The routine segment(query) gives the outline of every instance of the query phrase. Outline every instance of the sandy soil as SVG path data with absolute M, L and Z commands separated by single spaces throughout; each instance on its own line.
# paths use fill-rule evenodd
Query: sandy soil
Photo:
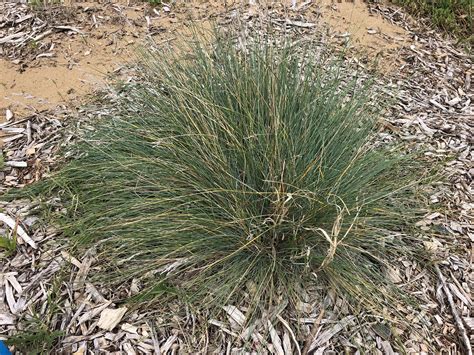
M 107 66 L 95 57 L 89 61 L 85 60 L 76 64 L 74 69 L 70 69 L 68 63 L 62 60 L 52 64 L 29 68 L 23 72 L 18 70 L 17 67 L 3 60 L 0 63 L 0 94 L 1 98 L 0 103 L 1 107 L 8 107 L 19 116 L 26 111 L 47 109 L 62 104 L 71 104 L 79 100 L 93 88 L 102 82 L 103 74 L 107 72 Z M 110 58 L 104 57 L 104 59 L 110 62 Z
M 397 62 L 397 49 L 406 44 L 410 40 L 406 31 L 402 28 L 390 23 L 377 14 L 371 14 L 366 4 L 361 1 L 353 1 L 335 2 L 331 0 L 321 0 L 322 14 L 322 19 L 329 24 L 331 28 L 342 33 L 343 36 L 348 36 L 353 44 L 362 54 L 367 54 L 375 60 L 379 57 L 388 56 L 384 62 L 380 67 L 380 71 L 389 72 L 396 69 Z
M 104 5 L 93 3 L 82 2 L 66 4 L 79 14 L 71 21 L 80 33 L 73 31 L 54 33 L 41 41 L 45 51 L 34 55 L 8 56 L 0 56 L 0 122 L 5 121 L 7 108 L 13 113 L 16 119 L 35 111 L 53 108 L 61 104 L 73 108 L 83 103 L 86 96 L 105 83 L 105 76 L 127 63 L 134 56 L 135 48 L 148 38 L 157 41 L 171 40 L 190 26 L 192 18 L 202 21 L 223 10 L 223 6 L 214 1 L 204 5 L 199 3 L 177 5 L 174 13 L 166 8 L 152 8 L 142 2 L 127 6 L 119 3 Z

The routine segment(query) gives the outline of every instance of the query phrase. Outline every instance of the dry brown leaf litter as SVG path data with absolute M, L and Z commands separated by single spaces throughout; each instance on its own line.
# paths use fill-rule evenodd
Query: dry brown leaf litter
M 135 293 L 140 289 L 138 284 L 125 285 L 122 290 L 106 290 L 88 280 L 99 264 L 92 249 L 80 260 L 61 249 L 55 242 L 56 231 L 39 225 L 31 213 L 37 206 L 18 202 L 4 205 L 6 215 L 19 224 L 38 246 L 38 251 L 25 243 L 19 244 L 17 254 L 2 265 L 0 296 L 0 336 L 8 336 L 21 329 L 21 322 L 35 311 L 45 316 L 48 312 L 48 296 L 57 278 L 67 269 L 69 282 L 62 282 L 56 301 L 61 308 L 50 320 L 49 327 L 67 331 L 57 350 L 76 353 L 120 351 L 124 353 L 169 353 L 199 351 L 203 353 L 241 353 L 244 339 L 250 339 L 257 353 L 300 353 L 307 342 L 317 355 L 345 350 L 357 353 L 359 347 L 368 353 L 391 354 L 396 350 L 393 333 L 403 333 L 404 329 L 393 329 L 365 314 L 354 315 L 345 301 L 335 294 L 329 294 L 321 303 L 318 289 L 307 290 L 308 297 L 298 310 L 303 317 L 297 320 L 282 309 L 274 310 L 278 322 L 270 323 L 263 318 L 254 328 L 241 329 L 245 321 L 245 309 L 237 309 L 231 305 L 224 306 L 227 317 L 209 320 L 209 327 L 205 332 L 196 330 L 204 315 L 193 315 L 181 305 L 169 305 L 176 313 L 175 321 L 166 324 L 164 319 L 155 318 L 150 322 L 145 311 L 132 311 L 124 314 L 113 301 Z M 404 344 L 409 353 L 431 353 L 438 350 L 453 354 L 464 353 L 462 338 L 450 307 L 454 307 L 462 321 L 468 336 L 473 324 L 471 291 L 473 279 L 472 270 L 473 226 L 472 176 L 474 172 L 472 144 L 473 136 L 473 96 L 471 86 L 472 60 L 448 41 L 408 20 L 400 10 L 375 4 L 371 9 L 406 31 L 411 41 L 398 50 L 398 64 L 390 79 L 395 87 L 396 103 L 384 118 L 384 130 L 380 134 L 380 140 L 403 140 L 410 146 L 419 146 L 426 149 L 426 158 L 442 163 L 447 182 L 432 193 L 431 202 L 442 207 L 418 223 L 439 231 L 427 247 L 438 258 L 445 283 L 436 275 L 429 274 L 425 268 L 407 260 L 400 260 L 400 267 L 388 274 L 405 291 L 425 300 L 421 314 L 403 310 L 416 329 Z M 5 144 L 6 161 L 18 162 L 4 167 L 2 185 L 17 186 L 36 180 L 54 162 L 57 149 L 73 136 L 61 127 L 69 121 L 57 119 L 57 115 L 67 116 L 67 112 L 42 112 L 23 121 L 11 120 L 1 128 L 12 139 Z M 252 26 L 252 22 L 264 21 L 272 23 L 282 31 L 292 31 L 295 36 L 318 42 L 340 44 L 343 37 L 337 31 L 321 32 L 317 19 L 300 7 L 298 12 L 289 13 L 277 7 L 257 14 L 254 6 L 241 11 L 233 11 L 221 19 L 223 24 L 238 18 Z M 347 59 L 359 66 L 367 67 L 371 62 L 352 51 Z M 14 228 L 0 225 L 0 234 L 11 235 Z M 29 160 L 27 149 L 35 148 L 35 156 Z M 113 323 L 102 320 L 110 317 L 115 318 Z

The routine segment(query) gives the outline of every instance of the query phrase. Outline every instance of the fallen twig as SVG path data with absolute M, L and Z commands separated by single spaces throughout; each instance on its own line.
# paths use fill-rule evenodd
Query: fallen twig
M 304 355 L 309 354 L 307 353 L 311 350 L 310 348 L 314 340 L 318 334 L 319 327 L 323 316 L 325 311 L 323 307 L 318 317 L 315 321 L 313 325 L 313 327 L 310 334 L 307 338 L 305 342 L 304 349 L 303 347 L 302 354 Z
M 42 39 L 48 36 L 53 33 L 53 30 L 51 29 L 49 29 L 35 37 L 33 40 L 35 42 L 37 42 Z
M 466 349 L 468 355 L 472 355 L 472 349 L 469 338 L 468 336 L 462 320 L 457 310 L 457 308 L 454 302 L 453 297 L 446 283 L 446 281 L 438 266 L 439 265 L 435 265 L 435 269 L 437 273 L 442 286 L 443 290 L 446 295 L 457 327 L 459 332 L 460 332 L 461 338 Z
M 79 34 L 84 34 L 84 32 L 75 27 L 71 26 L 67 26 L 62 25 L 58 26 L 54 26 L 55 29 L 63 30 L 67 30 L 75 32 Z
M 277 315 L 277 317 L 283 325 L 289 332 L 295 345 L 298 355 L 300 355 L 302 354 L 297 340 L 295 335 L 293 331 L 289 325 L 287 321 L 286 321 L 279 315 Z
M 7 43 L 12 40 L 19 38 L 26 34 L 25 32 L 18 32 L 0 39 L 0 44 Z

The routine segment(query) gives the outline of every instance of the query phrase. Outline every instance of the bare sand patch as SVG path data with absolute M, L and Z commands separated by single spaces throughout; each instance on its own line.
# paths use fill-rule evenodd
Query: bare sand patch
M 73 29 L 68 31 L 56 31 L 37 42 L 32 42 L 31 48 L 27 48 L 17 55 L 6 51 L 10 55 L 3 55 L 0 50 L 0 122 L 5 120 L 7 109 L 14 113 L 16 118 L 35 111 L 54 108 L 58 105 L 76 106 L 82 102 L 84 97 L 104 83 L 105 76 L 134 57 L 135 47 L 147 39 L 162 40 L 171 40 L 179 33 L 190 35 L 189 24 L 197 19 L 206 19 L 224 9 L 222 2 L 213 1 L 204 3 L 198 1 L 177 3 L 172 10 L 167 6 L 153 8 L 144 2 L 133 1 L 104 4 L 89 2 L 66 1 L 65 12 L 75 12 L 74 19 L 64 18 L 65 25 Z M 6 14 L 17 11 L 22 15 L 11 14 L 12 20 L 35 14 L 23 7 L 23 12 L 19 12 L 13 6 L 3 9 Z M 20 31 L 3 32 L 3 37 Z M 211 27 L 208 20 L 206 28 Z M 9 19 L 3 18 L 6 24 Z M 33 48 L 39 46 L 42 50 Z
M 324 21 L 328 23 L 333 29 L 350 35 L 352 40 L 355 45 L 359 45 L 365 49 L 371 50 L 376 53 L 388 49 L 398 48 L 409 40 L 406 30 L 387 21 L 378 14 L 371 13 L 367 4 L 360 0 L 337 2 L 329 0 L 320 0 L 319 6 L 321 7 Z

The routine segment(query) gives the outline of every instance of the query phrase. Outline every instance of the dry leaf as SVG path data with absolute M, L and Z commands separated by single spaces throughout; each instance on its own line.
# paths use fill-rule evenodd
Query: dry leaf
M 134 326 L 128 323 L 125 323 L 121 325 L 121 329 L 129 333 L 138 334 L 138 327 L 136 326 Z
M 7 109 L 5 113 L 6 122 L 7 121 L 8 121 L 12 120 L 14 116 L 13 112 L 9 109 Z
M 285 353 L 283 349 L 281 340 L 278 334 L 274 328 L 270 321 L 268 321 L 268 328 L 269 326 L 270 335 L 274 349 L 274 353 L 277 355 L 285 355 Z
M 244 325 L 246 321 L 246 317 L 245 316 L 237 307 L 230 305 L 226 306 L 223 307 L 223 308 L 227 313 L 230 317 L 232 319 L 236 322 L 241 326 L 243 326 Z
M 402 280 L 400 276 L 400 272 L 397 270 L 391 267 L 387 267 L 386 272 L 387 277 L 394 283 L 396 284 L 402 282 Z
M 432 238 L 432 240 L 430 241 L 423 241 L 424 246 L 427 251 L 432 252 L 436 252 L 440 246 L 441 248 L 442 246 L 442 245 L 436 238 Z
M 99 322 L 98 322 L 97 326 L 102 329 L 111 331 L 112 330 L 116 327 L 123 317 L 127 310 L 127 308 L 126 307 L 122 307 L 117 309 L 112 309 L 108 308 L 103 310 L 100 316 Z

